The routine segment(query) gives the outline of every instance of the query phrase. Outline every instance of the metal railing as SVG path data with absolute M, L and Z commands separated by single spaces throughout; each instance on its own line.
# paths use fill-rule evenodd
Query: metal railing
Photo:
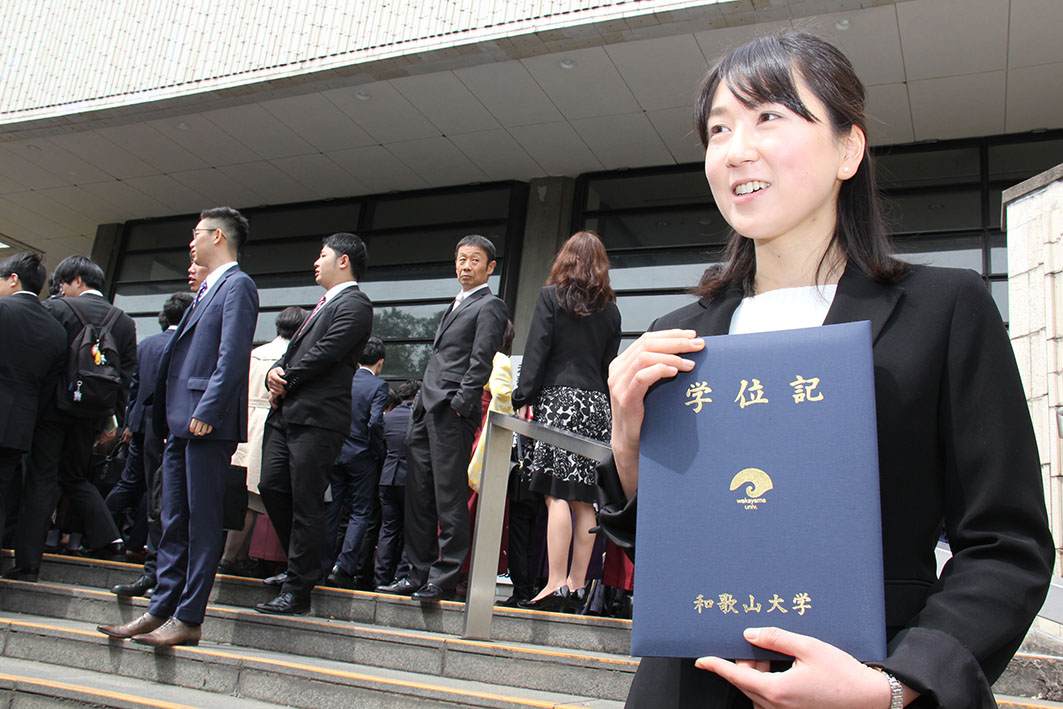
M 598 441 L 559 429 L 496 412 L 490 411 L 484 425 L 485 453 L 472 547 L 463 637 L 472 639 L 489 640 L 497 582 L 497 566 L 502 533 L 513 433 L 546 442 L 563 449 L 599 461 L 604 460 L 611 452 L 610 447 Z

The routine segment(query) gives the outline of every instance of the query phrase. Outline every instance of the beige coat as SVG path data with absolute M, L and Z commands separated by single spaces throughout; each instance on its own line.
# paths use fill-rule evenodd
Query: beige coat
M 257 494 L 260 477 L 264 431 L 266 419 L 270 410 L 269 393 L 266 387 L 266 374 L 284 354 L 288 346 L 288 340 L 278 336 L 272 341 L 252 350 L 250 362 L 248 400 L 249 409 L 247 442 L 239 444 L 231 460 L 232 465 L 247 467 L 247 489 Z

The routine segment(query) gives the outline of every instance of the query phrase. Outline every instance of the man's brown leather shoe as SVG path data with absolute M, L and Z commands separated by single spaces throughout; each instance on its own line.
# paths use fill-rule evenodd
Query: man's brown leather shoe
M 145 613 L 138 618 L 124 625 L 98 625 L 97 630 L 102 633 L 111 637 L 123 639 L 127 639 L 139 634 L 149 633 L 160 627 L 166 622 L 166 618 L 154 616 L 149 613 Z
M 164 625 L 149 633 L 136 635 L 131 639 L 135 642 L 156 647 L 169 647 L 179 645 L 198 645 L 201 635 L 200 626 L 190 626 L 175 618 L 171 617 Z

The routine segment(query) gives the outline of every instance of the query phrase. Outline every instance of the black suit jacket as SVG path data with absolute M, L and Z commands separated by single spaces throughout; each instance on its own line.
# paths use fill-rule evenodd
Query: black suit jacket
M 541 290 L 534 313 L 521 366 L 518 386 L 513 395 L 514 410 L 528 404 L 535 404 L 543 387 L 566 386 L 591 391 L 607 392 L 608 364 L 616 357 L 620 343 L 621 315 L 614 301 L 602 311 L 585 317 L 576 317 L 564 310 L 558 303 L 555 286 L 549 285 Z
M 979 276 L 972 271 L 913 266 L 900 282 L 890 285 L 875 283 L 851 266 L 845 271 L 824 324 L 869 320 L 872 325 L 880 467 L 884 573 L 889 656 L 882 666 L 925 696 L 912 706 L 993 707 L 989 686 L 1007 665 L 1046 596 L 1054 557 L 1043 497 L 1039 457 L 1028 408 L 1012 350 L 997 308 Z M 702 335 L 726 334 L 742 293 L 733 288 L 713 300 L 696 302 L 661 318 L 650 329 L 690 328 Z M 613 467 L 605 465 L 602 489 L 612 491 L 602 523 L 611 528 L 623 501 Z M 944 527 L 954 555 L 937 580 L 934 549 Z M 633 499 L 619 516 L 627 533 L 633 533 Z
M 433 344 L 433 352 L 428 362 L 415 409 L 419 405 L 428 411 L 434 411 L 447 404 L 462 417 L 480 417 L 482 391 L 490 375 L 493 356 L 500 346 L 508 316 L 508 309 L 505 303 L 486 288 L 482 288 L 464 299 L 458 307 L 447 312 L 439 324 Z
M 137 349 L 137 366 L 130 385 L 129 398 L 125 422 L 125 426 L 135 433 L 146 433 L 145 423 L 152 422 L 151 414 L 156 382 L 163 354 L 175 330 L 167 329 L 140 342 Z
M 355 285 L 344 289 L 318 311 L 313 320 L 292 339 L 285 354 L 275 365 L 284 368 L 287 385 L 286 394 L 279 406 L 271 411 L 267 419 L 269 425 L 279 425 L 278 416 L 288 423 L 313 426 L 347 434 L 351 425 L 351 387 L 357 361 L 371 333 L 373 313 L 370 299 Z
M 32 294 L 22 293 L 0 298 L 0 402 L 0 448 L 29 451 L 38 412 L 52 401 L 66 362 L 67 338 L 64 330 Z
M 380 485 L 404 486 L 406 482 L 406 438 L 410 425 L 412 410 L 412 401 L 404 401 L 390 411 L 384 414 L 384 434 L 386 446 L 386 455 L 381 474 Z
M 354 374 L 351 386 L 351 426 L 335 463 L 342 465 L 348 464 L 357 457 L 369 456 L 378 463 L 383 460 L 385 453 L 383 422 L 384 411 L 387 403 L 388 383 L 367 369 L 359 367 Z
M 134 321 L 123 312 L 115 322 L 111 330 L 120 355 L 120 366 L 122 385 L 118 395 L 115 410 L 119 425 L 123 425 L 127 406 L 129 389 L 136 366 L 136 334 Z M 67 332 L 67 345 L 73 342 L 83 328 L 81 322 L 64 301 L 74 300 L 66 297 L 47 299 L 42 305 L 56 318 Z M 77 304 L 90 322 L 102 324 L 113 306 L 103 297 L 90 293 L 85 293 L 76 298 Z

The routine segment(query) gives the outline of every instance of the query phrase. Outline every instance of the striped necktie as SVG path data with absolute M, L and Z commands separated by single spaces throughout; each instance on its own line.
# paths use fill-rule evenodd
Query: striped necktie
M 326 299 L 324 295 L 323 295 L 311 313 L 300 327 L 293 339 L 297 338 L 306 329 L 313 318 L 320 309 L 325 303 Z
M 193 307 L 195 307 L 200 301 L 207 290 L 207 284 L 205 280 L 201 285 L 194 300 Z

